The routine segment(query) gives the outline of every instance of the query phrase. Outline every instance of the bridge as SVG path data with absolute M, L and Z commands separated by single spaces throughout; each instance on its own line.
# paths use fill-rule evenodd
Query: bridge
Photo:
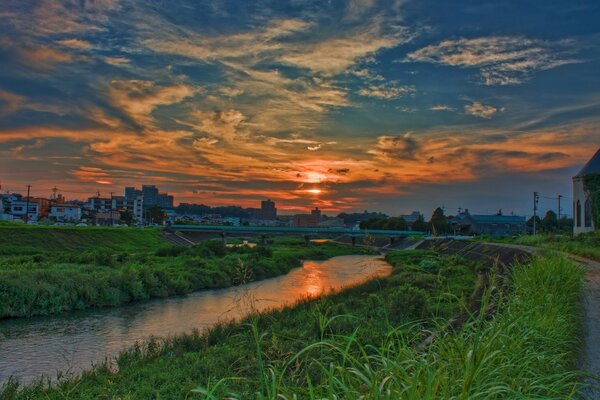
M 240 226 L 218 225 L 180 225 L 176 224 L 166 228 L 172 232 L 180 232 L 186 234 L 191 234 L 198 238 L 202 237 L 206 239 L 210 238 L 221 237 L 225 242 L 227 237 L 241 237 L 260 236 L 265 243 L 267 236 L 292 235 L 300 235 L 304 237 L 307 242 L 313 237 L 332 236 L 349 236 L 354 246 L 357 237 L 374 236 L 380 236 L 388 237 L 391 245 L 397 239 L 413 235 L 425 234 L 419 231 L 395 230 L 359 229 L 343 228 L 319 228 L 259 226 Z

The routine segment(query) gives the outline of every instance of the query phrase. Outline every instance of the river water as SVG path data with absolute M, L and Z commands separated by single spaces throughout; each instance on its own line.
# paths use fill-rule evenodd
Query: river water
M 65 373 L 77 373 L 109 358 L 134 345 L 136 341 L 156 337 L 167 337 L 209 327 L 218 322 L 236 319 L 247 315 L 250 311 L 281 307 L 307 297 L 316 297 L 323 293 L 358 284 L 376 276 L 385 276 L 391 272 L 391 267 L 379 256 L 342 256 L 323 261 L 306 261 L 303 265 L 282 276 L 227 289 L 201 291 L 182 297 L 155 300 L 135 305 L 89 311 L 76 312 L 64 315 L 0 321 L 0 385 L 13 376 L 23 383 L 27 383 L 43 375 L 54 379 L 59 371 Z

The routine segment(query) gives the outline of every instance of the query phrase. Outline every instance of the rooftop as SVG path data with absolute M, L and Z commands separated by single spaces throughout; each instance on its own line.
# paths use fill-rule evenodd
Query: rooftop
M 578 177 L 590 174 L 600 174 L 600 147 L 595 154 L 585 165 L 576 176 Z

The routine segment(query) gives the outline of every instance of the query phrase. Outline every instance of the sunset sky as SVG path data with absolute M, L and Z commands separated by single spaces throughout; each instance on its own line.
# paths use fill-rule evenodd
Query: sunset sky
M 570 179 L 600 146 L 600 1 L 496 1 L 362 0 L 346 1 L 300 0 L 280 1 L 120 0 L 2 0 L 0 4 L 0 179 L 2 189 L 24 193 L 30 183 L 34 194 L 48 196 L 55 185 L 70 199 L 122 191 L 125 185 L 154 184 L 176 196 L 176 202 L 254 206 L 263 198 L 272 198 L 280 209 L 292 210 L 318 206 L 331 212 L 369 209 L 396 214 L 419 210 L 429 215 L 433 207 L 445 205 L 450 213 L 464 206 L 477 212 L 512 211 L 528 215 L 534 189 L 547 196 L 570 195 Z M 553 201 L 543 199 L 542 208 L 556 207 Z M 571 214 L 568 197 L 564 212 Z

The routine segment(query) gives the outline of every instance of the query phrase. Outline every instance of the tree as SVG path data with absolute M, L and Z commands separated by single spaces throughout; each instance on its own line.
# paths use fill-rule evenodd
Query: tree
M 127 210 L 120 213 L 120 218 L 122 222 L 128 225 L 132 225 L 133 223 L 134 217 L 131 211 Z
M 551 210 L 548 210 L 545 215 L 542 221 L 541 222 L 541 230 L 544 232 L 553 232 L 557 230 L 558 225 L 558 221 L 557 216 L 555 212 Z
M 445 216 L 442 208 L 438 207 L 434 211 L 430 220 L 430 224 L 432 232 L 436 235 L 441 234 L 452 232 L 452 226 Z
M 154 205 L 147 210 L 149 222 L 158 224 L 162 224 L 164 221 L 164 213 L 162 209 L 158 205 Z
M 532 216 L 526 223 L 527 229 L 528 231 L 533 233 L 533 225 L 534 217 Z M 536 225 L 536 229 L 538 233 L 541 231 L 541 220 L 539 216 L 535 216 Z
M 424 232 L 428 231 L 428 226 L 423 217 L 421 216 L 419 216 L 417 220 L 412 224 L 411 230 L 415 231 L 419 231 Z
M 400 217 L 392 217 L 386 221 L 383 227 L 383 229 L 388 230 L 407 230 L 408 228 L 407 222 L 406 222 L 404 218 Z

